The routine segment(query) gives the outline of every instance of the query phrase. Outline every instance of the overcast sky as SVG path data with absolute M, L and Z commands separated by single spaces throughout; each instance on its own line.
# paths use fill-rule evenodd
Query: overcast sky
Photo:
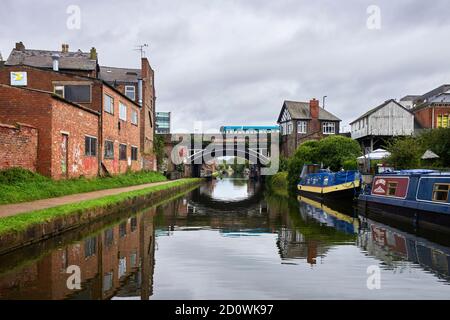
M 203 0 L 119 1 L 39 1 L 3 0 L 0 6 L 0 51 L 6 60 L 16 41 L 23 41 L 27 48 L 59 50 L 62 43 L 69 43 L 71 50 L 80 49 L 87 52 L 94 45 L 99 53 L 100 64 L 121 67 L 139 67 L 139 53 L 132 50 L 137 44 L 149 43 L 147 55 L 156 73 L 157 111 L 172 111 L 174 131 L 192 130 L 195 121 L 203 121 L 205 129 L 217 128 L 223 125 L 271 125 L 276 123 L 277 117 L 284 100 L 307 101 L 327 95 L 326 108 L 342 119 L 344 126 L 364 112 L 390 98 L 400 98 L 405 95 L 424 93 L 444 83 L 450 83 L 450 0 L 425 1 L 421 0 L 371 1 L 356 0 L 302 1 Z M 81 10 L 81 29 L 67 29 L 68 5 L 78 5 Z M 380 7 L 381 29 L 367 28 L 367 20 L 374 21 L 367 10 L 371 4 Z

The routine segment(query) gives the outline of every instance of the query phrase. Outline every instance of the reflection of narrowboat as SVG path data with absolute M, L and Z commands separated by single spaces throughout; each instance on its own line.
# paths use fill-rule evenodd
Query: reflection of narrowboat
M 348 171 L 332 172 L 328 170 L 320 169 L 319 165 L 305 165 L 300 176 L 300 183 L 298 184 L 298 188 L 301 194 L 314 197 L 325 198 L 354 199 L 357 195 L 360 189 L 361 183 L 361 177 L 358 171 Z
M 363 191 L 359 197 L 361 208 L 368 209 L 372 212 L 397 218 L 401 220 L 413 218 L 415 223 L 419 226 L 442 227 L 446 229 L 450 227 L 450 203 L 449 199 L 450 185 L 450 173 L 442 173 L 430 170 L 404 170 L 376 175 L 373 180 L 372 185 L 370 185 Z
M 305 205 L 310 207 L 306 211 L 307 215 L 311 217 L 315 220 L 330 227 L 337 229 L 339 231 L 344 232 L 348 234 L 357 234 L 359 227 L 359 220 L 356 218 L 346 214 L 340 212 L 333 209 L 322 203 L 317 202 L 311 199 L 304 197 L 298 197 L 299 202 L 300 200 L 300 205 Z

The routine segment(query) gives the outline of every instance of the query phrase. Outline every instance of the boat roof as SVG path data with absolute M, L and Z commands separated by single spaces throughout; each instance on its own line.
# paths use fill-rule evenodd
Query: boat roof
M 446 176 L 450 176 L 450 172 L 444 172 L 436 170 L 422 169 L 411 169 L 409 170 L 400 170 L 388 172 L 389 171 L 385 172 L 379 175 L 429 175 Z

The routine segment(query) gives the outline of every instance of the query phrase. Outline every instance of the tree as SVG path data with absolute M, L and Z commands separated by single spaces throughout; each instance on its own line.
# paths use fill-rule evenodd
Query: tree
M 387 159 L 389 163 L 397 169 L 411 169 L 416 168 L 420 166 L 420 160 L 422 155 L 425 151 L 423 146 L 418 138 L 412 137 L 403 137 L 392 140 L 388 145 L 387 149 L 391 154 Z
M 433 161 L 433 166 L 444 167 L 450 167 L 450 128 L 440 128 L 437 129 L 426 131 L 418 138 L 419 142 L 424 150 L 430 150 L 437 154 L 440 158 Z
M 361 155 L 361 149 L 357 141 L 351 139 L 343 136 L 331 136 L 324 139 L 319 142 L 318 151 L 319 158 L 323 164 L 325 168 L 329 168 L 333 171 L 337 171 L 344 167 L 344 162 L 348 164 L 348 160 L 356 161 L 356 158 Z
M 310 163 L 318 163 L 318 156 L 317 149 L 318 151 L 319 141 L 307 141 L 299 146 L 294 155 L 288 162 L 288 182 L 289 190 L 292 192 L 297 189 L 297 185 L 300 179 L 300 174 L 304 165 Z

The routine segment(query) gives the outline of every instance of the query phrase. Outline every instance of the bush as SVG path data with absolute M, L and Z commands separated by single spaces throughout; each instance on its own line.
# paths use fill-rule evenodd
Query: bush
M 425 151 L 424 148 L 418 140 L 417 138 L 411 137 L 401 137 L 403 138 L 398 138 L 392 141 L 388 144 L 387 149 L 391 154 L 387 159 L 389 163 L 397 169 L 409 169 L 418 168 L 420 165 L 420 161 L 421 157 Z
M 356 160 L 348 159 L 343 162 L 343 169 L 346 170 L 357 170 L 358 168 L 358 164 Z
M 430 150 L 437 154 L 441 158 L 433 160 L 430 160 L 434 167 L 450 167 L 450 128 L 441 128 L 439 129 L 429 130 L 424 132 L 419 138 L 418 141 L 424 151 L 424 152 L 429 149 Z

